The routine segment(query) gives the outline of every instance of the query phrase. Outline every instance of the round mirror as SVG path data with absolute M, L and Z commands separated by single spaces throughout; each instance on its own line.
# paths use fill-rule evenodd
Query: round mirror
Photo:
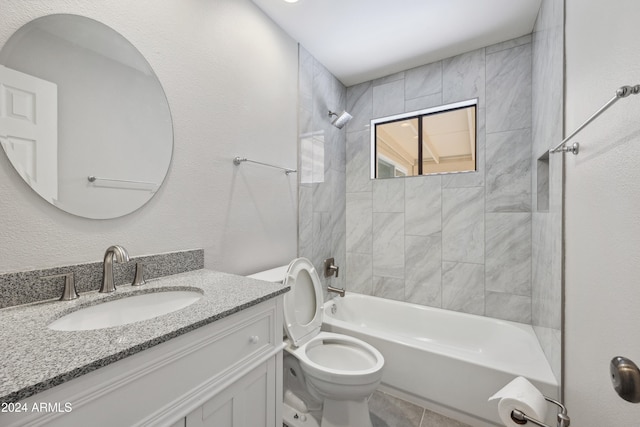
M 42 17 L 27 23 L 12 35 L 0 52 L 0 142 L 11 163 L 27 184 L 48 202 L 69 213 L 87 218 L 102 219 L 123 216 L 141 207 L 157 192 L 167 173 L 173 149 L 173 128 L 167 99 L 159 81 L 148 63 L 135 47 L 114 30 L 92 19 L 74 15 L 61 14 Z

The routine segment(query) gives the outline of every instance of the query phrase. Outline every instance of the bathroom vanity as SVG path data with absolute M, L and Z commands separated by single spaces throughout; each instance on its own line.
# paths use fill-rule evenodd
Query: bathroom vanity
M 86 293 L 74 302 L 44 302 L 0 310 L 0 319 L 2 323 L 0 355 L 2 366 L 0 386 L 0 426 L 136 426 L 140 425 L 203 426 L 281 426 L 282 372 L 282 295 L 289 289 L 282 285 L 205 270 L 198 270 L 149 281 L 141 290 L 122 285 L 114 294 Z M 52 330 L 47 327 L 52 321 L 83 307 L 142 293 L 171 291 L 193 289 L 202 292 L 203 298 L 183 309 L 146 320 L 102 329 L 69 331 Z

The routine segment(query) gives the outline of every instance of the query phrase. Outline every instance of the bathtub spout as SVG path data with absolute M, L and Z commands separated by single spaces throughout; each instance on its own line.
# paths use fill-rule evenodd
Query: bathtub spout
M 345 289 L 336 288 L 331 286 L 328 286 L 327 288 L 328 292 L 332 292 L 337 293 L 340 297 L 344 297 L 345 295 Z

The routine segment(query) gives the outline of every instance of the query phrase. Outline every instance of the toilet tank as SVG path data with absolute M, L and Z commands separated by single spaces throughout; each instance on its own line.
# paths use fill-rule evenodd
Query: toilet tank
M 289 265 L 286 265 L 255 273 L 246 277 L 271 282 L 283 282 L 287 272 Z M 283 337 L 286 341 L 287 337 L 286 332 L 283 327 Z
M 282 282 L 284 279 L 288 269 L 289 265 L 286 265 L 255 273 L 250 275 L 246 277 L 272 282 Z

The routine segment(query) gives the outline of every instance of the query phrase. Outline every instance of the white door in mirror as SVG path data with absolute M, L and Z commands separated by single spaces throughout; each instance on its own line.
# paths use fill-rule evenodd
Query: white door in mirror
M 58 195 L 57 88 L 56 84 L 0 65 L 0 102 L 3 106 L 0 110 L 0 142 L 9 159 L 22 178 L 41 196 L 51 203 L 56 203 Z

